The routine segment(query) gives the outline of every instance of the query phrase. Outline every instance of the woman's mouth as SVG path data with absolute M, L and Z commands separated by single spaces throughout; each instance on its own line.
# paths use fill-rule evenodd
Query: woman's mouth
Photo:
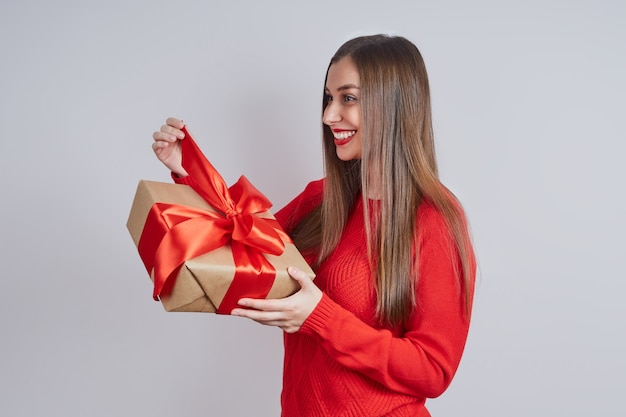
M 356 134 L 356 130 L 341 130 L 337 129 L 339 130 L 333 130 L 334 142 L 336 146 L 339 146 L 344 145 L 350 141 L 354 136 Z

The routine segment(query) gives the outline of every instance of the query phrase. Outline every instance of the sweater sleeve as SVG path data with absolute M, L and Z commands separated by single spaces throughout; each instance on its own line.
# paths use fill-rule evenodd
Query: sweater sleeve
M 419 256 L 419 279 L 417 287 L 418 306 L 402 332 L 395 334 L 387 329 L 378 329 L 370 326 L 336 303 L 325 294 L 316 308 L 303 325 L 300 332 L 314 336 L 331 357 L 346 367 L 363 374 L 396 392 L 422 397 L 436 397 L 442 394 L 450 383 L 458 367 L 465 344 L 469 327 L 469 319 L 459 287 L 455 265 L 459 258 L 451 259 L 450 241 L 444 219 L 433 210 L 428 210 L 420 219 Z M 472 259 L 473 271 L 475 265 Z
M 172 172 L 171 175 L 172 180 L 177 184 L 189 185 L 190 186 L 195 183 L 192 177 L 190 176 L 181 177 L 177 175 Z

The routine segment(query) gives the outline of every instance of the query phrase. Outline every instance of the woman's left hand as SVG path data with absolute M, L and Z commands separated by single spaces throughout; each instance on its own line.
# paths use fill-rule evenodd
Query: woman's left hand
M 256 299 L 244 298 L 239 300 L 238 304 L 245 308 L 239 308 L 232 310 L 231 315 L 246 317 L 264 325 L 276 326 L 288 333 L 297 332 L 318 304 L 322 297 L 322 292 L 305 273 L 294 267 L 290 267 L 287 272 L 300 284 L 301 288 L 298 292 L 288 297 L 280 299 Z

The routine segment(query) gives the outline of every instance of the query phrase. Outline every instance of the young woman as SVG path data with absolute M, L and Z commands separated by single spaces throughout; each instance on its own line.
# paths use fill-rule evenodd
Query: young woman
M 275 215 L 318 275 L 313 283 L 295 268 L 289 272 L 303 287 L 295 295 L 279 300 L 242 299 L 232 314 L 284 329 L 285 353 L 282 399 L 282 416 L 429 416 L 424 400 L 441 395 L 451 382 L 460 361 L 468 333 L 476 266 L 465 217 L 460 204 L 438 179 L 432 126 L 429 86 L 424 62 L 416 46 L 404 38 L 377 35 L 356 38 L 343 44 L 332 59 L 326 75 L 322 114 L 325 178 L 310 183 L 303 192 Z M 158 158 L 175 173 L 177 183 L 190 180 L 182 167 L 178 141 L 184 138 L 182 121 L 172 118 L 154 136 L 153 148 Z

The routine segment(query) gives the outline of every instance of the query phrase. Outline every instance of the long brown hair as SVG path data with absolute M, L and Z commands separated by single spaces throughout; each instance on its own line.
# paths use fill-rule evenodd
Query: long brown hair
M 460 266 L 454 262 L 465 302 L 468 309 L 471 274 L 471 247 L 461 206 L 439 180 L 435 152 L 428 78 L 423 58 L 416 46 L 405 38 L 382 35 L 356 37 L 342 45 L 330 61 L 329 67 L 340 60 L 349 57 L 356 66 L 360 79 L 361 96 L 360 101 L 361 109 L 362 159 L 345 162 L 337 157 L 331 129 L 323 124 L 323 141 L 325 172 L 324 198 L 322 204 L 300 223 L 294 234 L 294 242 L 302 251 L 315 250 L 318 254 L 316 267 L 329 256 L 338 243 L 351 209 L 359 196 L 365 201 L 374 189 L 380 196 L 380 205 L 370 213 L 369 204 L 363 204 L 366 219 L 373 218 L 372 224 L 366 223 L 368 254 L 376 280 L 377 301 L 376 316 L 382 324 L 397 326 L 405 322 L 417 304 L 415 293 L 418 278 L 417 271 L 416 217 L 418 206 L 426 200 L 442 213 L 450 231 L 453 259 L 460 259 Z

